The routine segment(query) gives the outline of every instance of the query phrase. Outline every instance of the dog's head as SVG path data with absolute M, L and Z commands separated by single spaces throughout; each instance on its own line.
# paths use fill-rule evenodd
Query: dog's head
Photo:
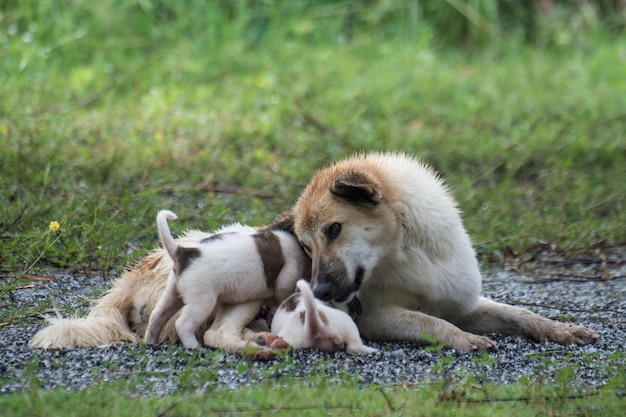
M 316 298 L 326 301 L 347 302 L 353 298 L 378 264 L 380 260 L 390 248 L 397 232 L 398 222 L 390 207 L 389 197 L 393 193 L 380 182 L 374 172 L 352 161 L 345 161 L 319 172 L 305 189 L 292 209 L 280 216 L 278 220 L 282 225 L 291 224 L 302 246 L 312 260 L 312 284 Z

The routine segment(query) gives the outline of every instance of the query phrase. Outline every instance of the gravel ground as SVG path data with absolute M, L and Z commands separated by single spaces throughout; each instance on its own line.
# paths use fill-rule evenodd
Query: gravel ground
M 281 379 L 319 374 L 339 380 L 347 375 L 356 376 L 361 383 L 420 383 L 440 380 L 445 377 L 462 378 L 470 376 L 477 380 L 507 384 L 517 381 L 522 377 L 552 381 L 558 378 L 558 370 L 574 363 L 579 367 L 572 382 L 599 387 L 612 375 L 626 371 L 626 267 L 610 270 L 611 280 L 589 280 L 580 277 L 589 274 L 589 266 L 579 266 L 568 272 L 567 276 L 541 275 L 522 275 L 509 272 L 499 272 L 485 275 L 482 293 L 498 301 L 525 306 L 547 317 L 578 322 L 598 331 L 601 336 L 596 344 L 582 347 L 533 342 L 522 338 L 494 334 L 489 336 L 498 343 L 500 349 L 496 353 L 480 354 L 462 353 L 447 348 L 440 352 L 406 343 L 371 343 L 380 352 L 366 357 L 351 356 L 342 352 L 324 353 L 313 351 L 298 351 L 286 357 L 264 362 L 250 362 L 205 348 L 193 352 L 176 345 L 153 347 L 128 344 L 99 348 L 64 351 L 39 351 L 28 348 L 28 342 L 45 321 L 35 316 L 17 319 L 11 324 L 0 327 L 0 393 L 18 392 L 33 388 L 81 390 L 98 383 L 133 382 L 129 390 L 138 395 L 164 395 L 179 389 L 203 390 L 210 387 L 236 388 L 270 378 Z M 103 294 L 109 288 L 109 281 L 101 277 L 57 274 L 54 280 L 39 283 L 33 287 L 12 291 L 11 299 L 5 296 L 0 302 L 2 309 L 14 302 L 23 307 L 50 301 L 64 315 L 78 307 L 81 312 L 87 311 L 89 299 Z

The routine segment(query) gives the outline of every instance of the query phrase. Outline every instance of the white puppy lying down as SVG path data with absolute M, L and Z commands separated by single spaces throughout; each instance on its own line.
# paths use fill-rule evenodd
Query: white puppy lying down
M 325 351 L 334 351 L 345 347 L 346 353 L 357 354 L 369 354 L 377 351 L 376 349 L 366 346 L 362 343 L 357 326 L 348 314 L 343 311 L 330 307 L 320 300 L 315 299 L 309 284 L 304 280 L 298 280 L 297 286 L 300 291 L 293 294 L 280 305 L 273 318 L 271 326 L 271 331 L 282 339 L 294 349 L 313 348 Z
M 204 335 L 204 343 L 211 347 L 219 347 L 233 352 L 257 346 L 249 340 L 257 339 L 257 334 L 245 336 L 245 328 L 255 317 L 263 304 L 276 305 L 293 293 L 298 278 L 310 277 L 311 265 L 310 260 L 304 253 L 294 236 L 286 232 L 262 230 L 236 224 L 221 230 L 208 238 L 182 247 L 173 238 L 167 224 L 167 219 L 175 219 L 176 215 L 170 211 L 164 210 L 157 215 L 157 224 L 161 241 L 174 262 L 166 287 L 151 315 L 145 335 L 145 343 L 158 344 L 161 329 L 175 313 L 181 310 L 180 316 L 175 323 L 176 331 L 185 348 L 195 348 L 199 344 L 195 334 L 198 328 L 216 313 L 213 323 Z

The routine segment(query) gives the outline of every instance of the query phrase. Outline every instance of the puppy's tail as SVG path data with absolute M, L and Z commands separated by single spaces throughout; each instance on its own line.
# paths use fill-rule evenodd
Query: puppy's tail
M 172 235 L 168 226 L 167 219 L 177 219 L 177 215 L 168 210 L 161 210 L 158 214 L 156 219 L 159 237 L 163 245 L 170 256 L 175 263 L 176 259 L 176 254 L 179 247 Z
M 30 343 L 30 347 L 45 349 L 67 349 L 87 347 L 99 347 L 113 344 L 124 341 L 136 343 L 140 342 L 141 338 L 131 330 L 127 317 L 132 307 L 132 296 L 134 292 L 125 287 L 128 283 L 128 279 L 118 279 L 113 285 L 112 289 L 102 298 L 98 302 L 86 318 L 48 318 L 49 325 L 36 333 Z
M 324 324 L 320 317 L 314 295 L 308 283 L 304 280 L 299 280 L 296 287 L 300 290 L 306 313 L 305 318 L 305 324 L 314 340 L 317 340 L 324 336 Z

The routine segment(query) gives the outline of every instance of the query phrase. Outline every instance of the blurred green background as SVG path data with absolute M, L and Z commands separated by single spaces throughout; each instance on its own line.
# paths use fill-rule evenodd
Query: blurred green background
M 444 175 L 464 214 L 465 223 L 485 264 L 517 259 L 540 248 L 564 251 L 618 247 L 626 242 L 626 39 L 623 1 L 594 1 L 433 0 L 299 1 L 6 0 L 0 6 L 0 268 L 5 276 L 20 276 L 49 268 L 114 273 L 156 245 L 155 214 L 164 207 L 175 211 L 181 220 L 170 225 L 176 234 L 189 226 L 207 230 L 233 219 L 263 225 L 290 205 L 315 171 L 338 158 L 363 150 L 405 151 L 422 157 Z M 49 227 L 54 220 L 60 224 L 58 231 Z

